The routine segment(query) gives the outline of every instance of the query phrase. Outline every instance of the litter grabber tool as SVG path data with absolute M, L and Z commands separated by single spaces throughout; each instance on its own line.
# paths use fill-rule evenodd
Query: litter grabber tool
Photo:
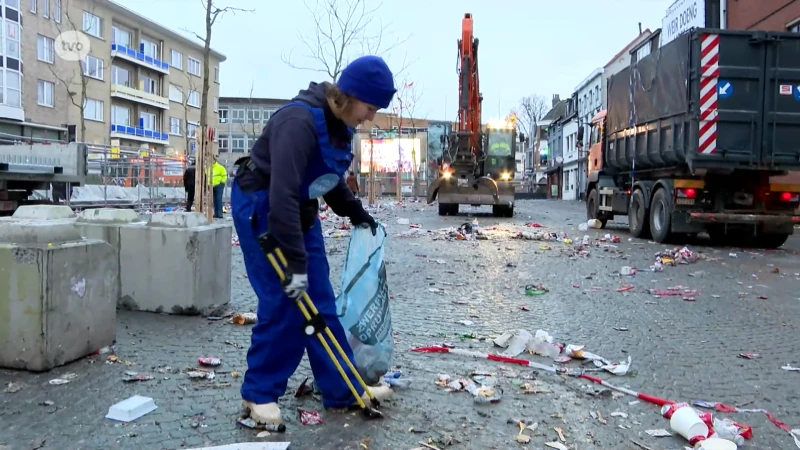
M 367 418 L 373 419 L 382 418 L 383 414 L 378 410 L 380 403 L 370 390 L 344 350 L 339 343 L 311 299 L 306 292 L 302 292 L 301 296 L 294 300 L 305 319 L 303 333 L 310 337 L 316 335 L 325 351 L 329 357 L 356 400 L 357 404 Z M 286 271 L 288 263 L 283 253 L 275 244 L 266 232 L 258 237 L 259 243 L 266 257 L 277 274 L 282 283 L 288 282 Z M 359 394 L 331 348 L 331 343 L 369 398 L 370 403 L 368 406 Z

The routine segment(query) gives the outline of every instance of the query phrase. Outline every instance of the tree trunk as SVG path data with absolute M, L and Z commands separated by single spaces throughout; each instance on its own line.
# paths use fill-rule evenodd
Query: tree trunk
M 213 205 L 211 179 L 212 179 L 213 153 L 212 145 L 209 141 L 208 122 L 208 101 L 209 81 L 210 45 L 212 34 L 212 16 L 213 0 L 206 0 L 206 31 L 203 58 L 203 84 L 201 96 L 201 106 L 199 134 L 196 138 L 196 142 L 200 143 L 197 155 L 196 184 L 196 202 L 199 207 L 198 211 L 204 214 L 211 221 L 213 213 L 212 209 Z

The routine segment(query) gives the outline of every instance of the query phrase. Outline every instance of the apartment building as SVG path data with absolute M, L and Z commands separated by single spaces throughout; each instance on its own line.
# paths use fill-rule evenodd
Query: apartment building
M 229 166 L 236 160 L 248 152 L 260 135 L 263 128 L 274 112 L 291 100 L 284 99 L 236 97 L 223 97 L 219 99 L 217 137 L 220 158 L 222 163 Z
M 20 74 L 21 102 L 15 111 L 7 111 L 15 96 L 4 96 L 6 103 L 0 111 L 0 122 L 15 121 L 20 133 L 27 136 L 51 136 L 53 131 L 69 134 L 71 138 L 88 143 L 147 149 L 158 154 L 191 154 L 195 151 L 194 136 L 200 120 L 203 74 L 203 45 L 109 0 L 1 0 L 7 10 L 15 11 L 26 20 L 20 33 L 22 46 L 21 53 L 25 71 Z M 64 60 L 55 47 L 60 34 L 70 30 L 82 31 L 90 43 L 88 54 L 80 61 Z M 219 93 L 220 64 L 227 58 L 212 49 L 209 68 L 208 120 L 212 127 L 215 122 Z M 13 26 L 4 27 L 7 41 Z M 6 22 L 13 15 L 6 13 Z M 5 65 L 10 72 L 14 66 Z

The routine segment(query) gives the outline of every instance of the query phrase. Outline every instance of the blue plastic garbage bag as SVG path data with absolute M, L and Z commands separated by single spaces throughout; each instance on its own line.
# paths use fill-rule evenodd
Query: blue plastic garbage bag
M 373 384 L 380 382 L 384 374 L 391 370 L 394 351 L 392 325 L 386 271 L 384 260 L 384 246 L 387 236 L 385 228 L 379 224 L 375 237 L 369 228 L 354 227 L 351 235 L 342 278 L 341 289 L 336 301 L 337 314 L 345 331 L 354 355 L 354 364 L 366 383 Z

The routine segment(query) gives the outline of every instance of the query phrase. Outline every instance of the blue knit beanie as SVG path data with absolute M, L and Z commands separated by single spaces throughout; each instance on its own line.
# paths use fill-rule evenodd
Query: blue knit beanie
M 362 56 L 351 62 L 341 73 L 336 84 L 340 91 L 361 101 L 382 108 L 387 108 L 390 104 L 396 91 L 392 73 L 385 61 L 379 56 Z

